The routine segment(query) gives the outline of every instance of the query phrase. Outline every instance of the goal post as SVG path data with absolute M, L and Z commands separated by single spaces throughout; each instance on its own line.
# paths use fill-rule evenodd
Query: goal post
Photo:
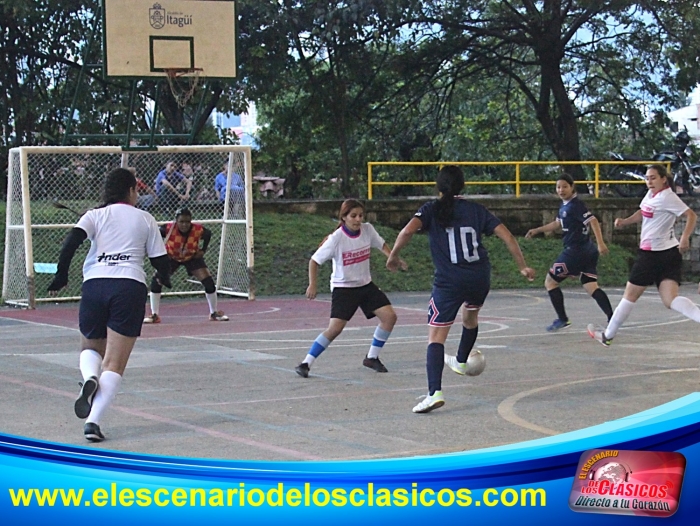
M 205 260 L 221 294 L 254 299 L 252 280 L 254 264 L 253 253 L 253 217 L 251 148 L 246 146 L 163 146 L 147 150 L 95 146 L 13 147 L 9 153 L 5 246 L 2 289 L 2 300 L 8 304 L 34 309 L 39 302 L 79 300 L 82 281 L 82 264 L 91 243 L 85 242 L 78 250 L 71 265 L 68 287 L 51 298 L 46 290 L 53 277 L 64 237 L 77 221 L 79 215 L 99 204 L 105 175 L 116 167 L 130 168 L 147 188 L 140 190 L 138 207 L 149 211 L 161 225 L 174 221 L 176 209 L 187 207 L 192 213 L 192 221 L 208 228 L 212 234 Z M 202 285 L 181 268 L 173 277 L 173 289 L 165 289 L 164 295 L 203 294 Z M 166 175 L 174 191 L 161 182 Z M 150 263 L 144 263 L 150 280 Z

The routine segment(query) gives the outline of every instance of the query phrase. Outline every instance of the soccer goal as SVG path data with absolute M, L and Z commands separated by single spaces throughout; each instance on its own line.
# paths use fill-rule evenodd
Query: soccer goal
M 127 150 L 120 147 L 70 147 L 22 147 L 10 149 L 9 156 L 5 246 L 2 292 L 3 301 L 12 305 L 34 308 L 38 302 L 79 299 L 82 281 L 82 264 L 91 243 L 85 241 L 76 254 L 70 269 L 68 288 L 51 298 L 46 290 L 53 277 L 64 237 L 85 211 L 99 205 L 105 174 L 117 167 L 131 168 L 142 183 L 138 206 L 152 214 L 160 224 L 174 222 L 176 209 L 186 207 L 192 212 L 193 222 L 202 224 L 213 233 L 204 259 L 216 281 L 218 293 L 254 299 L 252 283 L 253 251 L 252 176 L 250 146 L 162 146 L 152 150 Z M 187 275 L 186 269 L 179 269 L 173 277 L 173 289 L 164 289 L 165 294 L 203 294 L 202 285 Z M 160 183 L 165 172 L 172 188 Z M 145 269 L 151 273 L 150 263 L 146 262 Z

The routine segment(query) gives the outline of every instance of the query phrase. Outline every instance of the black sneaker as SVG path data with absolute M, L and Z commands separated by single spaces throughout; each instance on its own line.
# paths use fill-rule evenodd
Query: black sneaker
M 91 442 L 99 442 L 104 441 L 105 437 L 101 431 L 99 425 L 94 423 L 86 423 L 84 426 L 84 435 L 86 439 Z
M 93 376 L 81 384 L 81 389 L 78 397 L 75 402 L 74 407 L 75 414 L 79 418 L 87 418 L 91 410 L 93 400 L 99 386 L 97 377 Z
M 306 363 L 300 363 L 295 369 L 296 373 L 300 376 L 304 378 L 308 378 L 310 369 L 308 364 Z
M 387 369 L 384 365 L 378 358 L 373 358 L 365 357 L 363 361 L 363 365 L 376 371 L 380 373 L 385 373 L 389 371 Z

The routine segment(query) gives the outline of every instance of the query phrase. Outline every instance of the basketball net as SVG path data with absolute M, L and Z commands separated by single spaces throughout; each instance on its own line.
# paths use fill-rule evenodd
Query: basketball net
M 203 72 L 203 68 L 167 68 L 165 70 L 170 88 L 173 96 L 179 107 L 184 108 L 193 95 L 199 83 L 201 73 Z

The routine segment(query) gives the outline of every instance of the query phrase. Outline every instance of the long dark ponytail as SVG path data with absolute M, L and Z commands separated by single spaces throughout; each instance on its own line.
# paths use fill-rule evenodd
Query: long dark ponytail
M 101 208 L 113 204 L 126 201 L 128 197 L 130 189 L 136 187 L 136 179 L 134 175 L 130 170 L 123 168 L 117 168 L 110 171 L 106 177 L 103 190 L 102 203 L 98 208 Z
M 464 175 L 462 169 L 455 165 L 449 165 L 443 167 L 439 172 L 436 179 L 437 188 L 441 195 L 435 206 L 435 214 L 437 222 L 441 227 L 446 228 L 450 226 L 453 220 L 454 202 L 454 196 L 459 195 L 462 191 L 464 187 Z

